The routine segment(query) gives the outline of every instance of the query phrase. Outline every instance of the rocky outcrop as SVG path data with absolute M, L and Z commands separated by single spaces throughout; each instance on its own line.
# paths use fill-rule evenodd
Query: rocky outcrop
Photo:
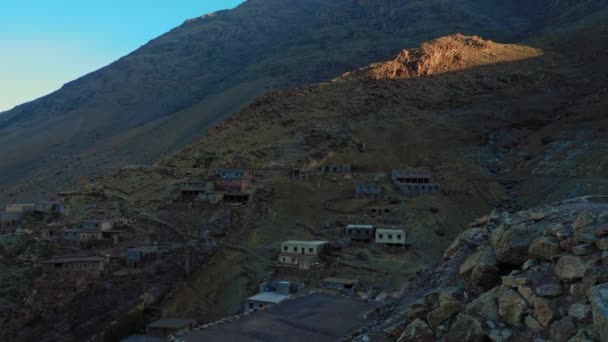
M 608 340 L 608 284 L 603 284 L 592 288 L 590 292 L 590 296 L 589 300 L 591 304 L 593 315 L 593 323 L 596 331 L 599 335 L 603 341 Z
M 456 35 L 444 37 L 425 43 L 419 48 L 401 51 L 394 60 L 372 65 L 367 72 L 369 76 L 375 79 L 400 79 L 413 77 L 428 76 L 448 72 L 462 70 L 482 65 L 493 64 L 498 60 L 503 61 L 514 61 L 522 58 L 541 54 L 540 50 L 530 48 L 520 49 L 508 45 L 500 44 L 474 36 Z
M 607 202 L 576 199 L 513 214 L 493 214 L 473 222 L 471 229 L 462 233 L 444 256 L 446 260 L 440 270 L 445 273 L 447 265 L 453 265 L 464 284 L 457 289 L 447 289 L 431 291 L 421 300 L 410 307 L 409 316 L 418 320 L 417 325 L 425 323 L 438 341 L 530 341 L 534 340 L 571 342 L 608 340 L 608 262 L 598 245 L 582 241 L 580 237 L 584 236 L 586 241 L 596 241 L 604 238 L 604 213 L 608 207 Z M 481 279 L 494 279 L 492 283 Z M 475 276 L 476 272 L 485 276 Z

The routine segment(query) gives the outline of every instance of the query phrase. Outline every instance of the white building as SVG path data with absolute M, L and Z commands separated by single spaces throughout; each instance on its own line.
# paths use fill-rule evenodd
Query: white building
M 346 234 L 351 240 L 366 241 L 370 241 L 374 239 L 374 225 L 348 224 L 345 229 Z
M 280 294 L 276 292 L 262 292 L 248 298 L 247 299 L 245 305 L 245 313 L 247 314 L 266 306 L 278 304 L 290 298 L 290 295 L 286 295 Z
M 401 228 L 395 227 L 385 227 L 383 228 L 377 228 L 375 235 L 375 242 L 378 244 L 384 244 L 390 246 L 405 246 L 405 230 Z
M 279 254 L 278 261 L 281 265 L 296 267 L 300 269 L 310 269 L 311 265 L 315 263 L 319 260 L 319 256 L 323 250 L 324 246 L 329 243 L 326 241 L 301 241 L 292 240 L 281 243 L 281 253 Z

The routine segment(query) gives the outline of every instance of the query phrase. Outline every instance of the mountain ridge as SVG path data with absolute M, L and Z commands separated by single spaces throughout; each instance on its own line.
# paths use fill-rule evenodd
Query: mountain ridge
M 266 0 L 250 0 L 235 9 L 185 23 L 108 66 L 67 84 L 59 91 L 5 113 L 0 119 L 0 144 L 5 152 L 0 158 L 0 183 L 5 184 L 1 193 L 14 199 L 40 196 L 40 192 L 64 189 L 78 176 L 103 172 L 104 168 L 136 163 L 149 163 L 164 154 L 178 149 L 204 133 L 206 129 L 269 90 L 289 88 L 322 81 L 367 64 L 388 57 L 405 46 L 414 46 L 424 40 L 459 31 L 512 40 L 525 35 L 533 26 L 526 13 L 538 9 L 532 5 L 522 13 L 516 4 L 491 5 L 484 2 L 444 1 L 393 3 L 379 0 L 367 1 L 292 1 L 288 3 Z M 587 13 L 605 2 L 585 0 L 582 13 Z M 25 177 L 38 180 L 33 184 L 23 181 Z M 516 13 L 506 18 L 498 13 Z

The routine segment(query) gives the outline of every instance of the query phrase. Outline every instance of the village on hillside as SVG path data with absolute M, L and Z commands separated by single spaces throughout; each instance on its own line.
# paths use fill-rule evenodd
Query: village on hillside
M 424 195 L 440 195 L 441 189 L 428 168 L 409 168 L 372 172 L 360 172 L 350 164 L 330 164 L 310 169 L 302 168 L 255 169 L 233 168 L 216 170 L 208 176 L 177 180 L 166 192 L 167 196 L 162 205 L 167 210 L 181 213 L 204 208 L 209 215 L 227 209 L 230 214 L 204 233 L 193 233 L 162 219 L 128 211 L 114 203 L 112 208 L 95 202 L 113 191 L 103 185 L 103 179 L 79 178 L 75 189 L 58 194 L 58 200 L 51 202 L 6 204 L 0 215 L 2 245 L 12 238 L 26 249 L 18 256 L 20 268 L 27 269 L 31 284 L 28 307 L 30 312 L 27 316 L 10 315 L 5 318 L 9 325 L 19 326 L 80 303 L 99 292 L 100 288 L 110 286 L 131 297 L 127 301 L 142 314 L 138 329 L 125 328 L 120 324 L 121 317 L 115 318 L 118 323 L 108 328 L 86 331 L 91 336 L 123 335 L 131 329 L 132 337 L 125 337 L 124 341 L 154 341 L 199 334 L 202 341 L 207 331 L 211 334 L 219 334 L 213 329 L 219 324 L 254 317 L 269 321 L 269 308 L 284 302 L 295 312 L 300 312 L 317 301 L 328 308 L 327 316 L 334 310 L 349 309 L 359 313 L 331 334 L 345 334 L 362 323 L 356 318 L 361 314 L 373 312 L 389 294 L 368 279 L 359 279 L 344 271 L 355 264 L 392 263 L 408 252 L 413 241 L 406 220 L 408 198 Z M 323 239 L 291 239 L 277 242 L 271 246 L 273 258 L 265 262 L 272 270 L 255 286 L 259 289 L 240 299 L 242 308 L 232 316 L 212 322 L 198 320 L 194 317 L 174 317 L 157 307 L 164 296 L 169 296 L 179 283 L 188 281 L 188 277 L 213 257 L 233 228 L 236 212 L 257 206 L 256 196 L 264 196 L 271 186 L 270 180 L 279 178 L 287 182 L 304 184 L 321 192 L 325 191 L 322 185 L 340 183 L 342 191 L 320 205 L 326 212 L 348 219 L 334 226 L 321 227 L 325 234 Z M 311 321 L 311 329 L 322 329 L 323 321 Z M 94 304 L 89 310 L 103 310 L 104 305 Z M 130 284 L 142 284 L 140 289 L 129 288 Z

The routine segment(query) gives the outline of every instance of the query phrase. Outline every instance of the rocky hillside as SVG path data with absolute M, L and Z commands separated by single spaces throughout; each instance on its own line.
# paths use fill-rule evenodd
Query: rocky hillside
M 562 201 L 512 214 L 497 211 L 478 219 L 454 241 L 445 253 L 443 262 L 437 268 L 409 281 L 402 289 L 401 308 L 383 324 L 389 325 L 400 321 L 385 331 L 400 334 L 399 341 L 550 341 L 556 342 L 604 341 L 608 339 L 608 206 L 608 197 L 592 197 Z M 399 329 L 400 325 L 406 326 L 402 334 Z
M 342 73 L 388 57 L 404 47 L 416 46 L 423 41 L 455 32 L 474 34 L 499 41 L 513 41 L 523 39 L 543 30 L 569 24 L 604 7 L 606 1 L 567 1 L 545 0 L 530 4 L 524 1 L 500 2 L 474 1 L 411 1 L 399 2 L 382 0 L 362 1 L 340 0 L 331 2 L 316 0 L 250 0 L 235 9 L 193 19 L 106 67 L 67 84 L 55 93 L 4 113 L 0 118 L 0 186 L 2 198 L 18 198 L 45 197 L 41 193 L 62 189 L 77 176 L 99 173 L 110 167 L 151 161 L 192 141 L 214 123 L 268 91 L 313 83 L 336 77 Z

